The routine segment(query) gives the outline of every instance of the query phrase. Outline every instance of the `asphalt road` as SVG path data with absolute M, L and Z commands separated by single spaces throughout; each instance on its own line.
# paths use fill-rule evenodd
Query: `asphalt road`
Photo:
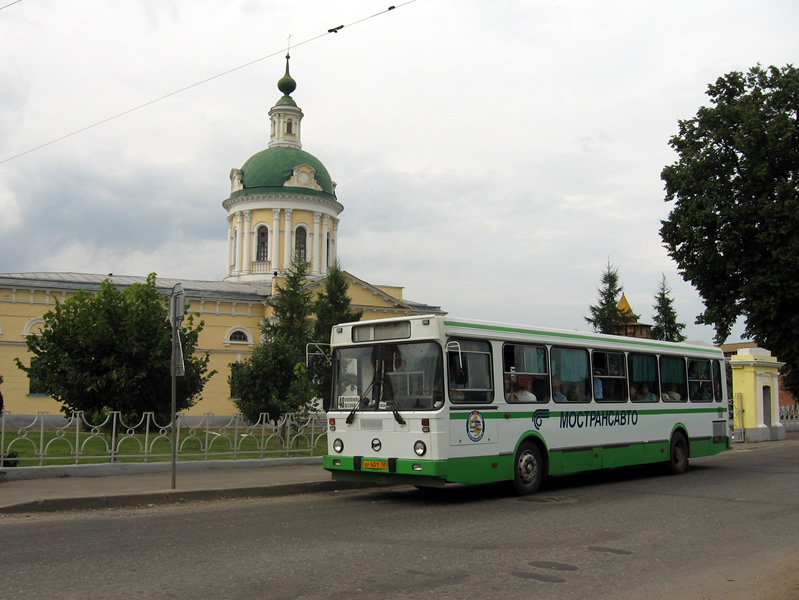
M 5 515 L 0 521 L 3 554 L 0 566 L 0 598 L 115 599 L 119 598 L 334 599 L 488 598 L 656 600 L 660 598 L 786 600 L 799 597 L 799 446 L 763 447 L 692 461 L 691 471 L 675 478 L 646 467 L 552 479 L 535 497 L 515 498 L 503 486 L 451 487 L 430 494 L 406 487 L 275 498 L 31 515 Z

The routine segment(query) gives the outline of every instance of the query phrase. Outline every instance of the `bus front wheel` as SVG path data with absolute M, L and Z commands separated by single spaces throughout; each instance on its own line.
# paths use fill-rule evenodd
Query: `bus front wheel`
M 676 475 L 684 473 L 688 467 L 689 450 L 687 441 L 684 434 L 678 431 L 673 434 L 670 446 L 668 466 L 669 472 Z
M 526 441 L 520 447 L 516 455 L 514 473 L 514 479 L 513 484 L 515 492 L 520 495 L 528 495 L 534 493 L 538 488 L 543 478 L 543 463 L 540 450 L 536 444 L 530 441 Z

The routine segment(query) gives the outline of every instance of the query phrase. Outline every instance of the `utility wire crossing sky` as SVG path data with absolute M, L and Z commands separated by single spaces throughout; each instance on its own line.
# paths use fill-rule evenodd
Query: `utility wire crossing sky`
M 227 222 L 221 203 L 230 193 L 229 173 L 269 144 L 269 109 L 281 96 L 275 85 L 284 72 L 287 43 L 291 34 L 291 73 L 298 85 L 292 96 L 304 112 L 302 146 L 328 167 L 343 207 L 337 245 L 343 268 L 372 283 L 405 286 L 404 296 L 465 317 L 583 330 L 606 262 L 616 265 L 629 302 L 643 322 L 651 322 L 655 293 L 665 273 L 689 339 L 712 341 L 712 328 L 692 324 L 703 307 L 694 289 L 683 281 L 662 246 L 658 230 L 669 210 L 659 172 L 677 158 L 668 145 L 680 119 L 690 119 L 707 100 L 707 85 L 731 70 L 745 71 L 756 64 L 781 66 L 796 60 L 799 5 L 794 0 L 622 1 L 487 3 L 476 0 L 411 1 L 377 11 L 371 0 L 343 0 L 335 3 L 184 0 L 110 3 L 99 0 L 7 2 L 0 14 L 0 158 L 0 272 L 67 271 L 221 280 L 225 273 Z

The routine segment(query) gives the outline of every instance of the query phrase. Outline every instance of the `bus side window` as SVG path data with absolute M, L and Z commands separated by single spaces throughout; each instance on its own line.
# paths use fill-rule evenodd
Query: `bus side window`
M 594 400 L 598 402 L 627 402 L 627 397 L 624 353 L 614 353 L 594 351 L 592 354 L 593 384 Z
M 449 368 L 449 382 L 450 388 L 461 388 L 465 385 L 467 378 L 466 372 L 467 364 L 463 359 L 462 353 L 457 352 L 448 352 Z
M 503 348 L 503 378 L 504 394 L 506 402 L 545 402 L 549 400 L 549 378 L 547 372 L 546 347 L 540 346 L 506 344 Z
M 688 365 L 688 382 L 691 402 L 708 402 L 713 400 L 713 394 L 710 367 L 710 362 L 707 360 L 689 360 Z
M 591 381 L 589 371 L 588 351 L 584 349 L 552 347 L 550 353 L 552 379 L 552 397 L 555 402 L 587 402 L 591 400 L 591 393 L 588 386 Z
M 714 399 L 716 402 L 720 402 L 724 399 L 722 395 L 722 370 L 721 365 L 719 361 L 712 361 L 712 367 L 713 383 Z
M 491 372 L 491 354 L 489 342 L 469 340 L 459 340 L 448 343 L 448 347 L 456 348 L 448 351 L 448 364 L 450 399 L 454 402 L 493 402 L 493 390 Z
M 658 380 L 658 374 L 657 359 L 654 355 L 631 353 L 628 356 L 629 387 L 630 399 L 634 402 L 656 402 L 660 400 Z
M 660 357 L 662 400 L 665 402 L 685 402 L 687 398 L 686 372 L 685 359 L 681 357 L 667 356 Z

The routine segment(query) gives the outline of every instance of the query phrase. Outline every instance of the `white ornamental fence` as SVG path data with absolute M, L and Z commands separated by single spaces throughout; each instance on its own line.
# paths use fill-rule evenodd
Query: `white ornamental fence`
M 77 412 L 68 417 L 52 415 L 46 412 L 24 417 L 4 412 L 0 421 L 0 468 L 14 466 L 39 466 L 59 464 L 91 464 L 115 462 L 159 462 L 170 460 L 172 455 L 171 423 L 157 423 L 153 413 L 145 413 L 137 423 L 125 422 L 121 413 L 114 410 L 102 423 L 90 423 L 83 412 Z M 263 412 L 255 424 L 247 423 L 241 414 L 222 417 L 207 413 L 200 417 L 177 416 L 177 458 L 182 461 L 195 460 L 245 459 L 323 454 L 326 448 L 327 421 L 324 413 L 287 414 L 274 421 Z
M 784 424 L 799 424 L 799 403 L 794 403 L 793 405 L 787 406 L 780 406 L 780 422 Z

